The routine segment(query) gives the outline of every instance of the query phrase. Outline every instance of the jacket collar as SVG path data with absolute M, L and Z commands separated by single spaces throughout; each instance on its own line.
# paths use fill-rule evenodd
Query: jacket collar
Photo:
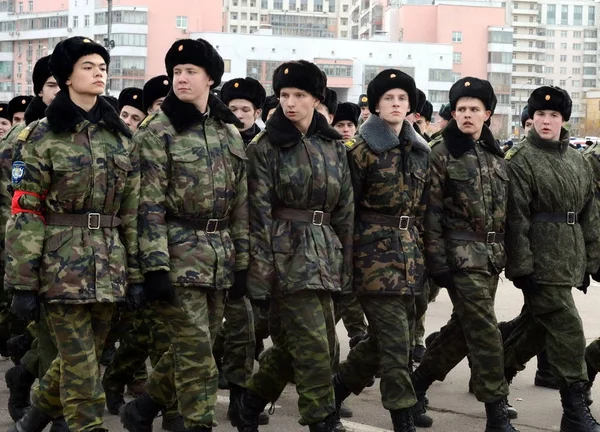
M 475 148 L 475 141 L 469 136 L 460 131 L 456 122 L 453 118 L 444 129 L 442 132 L 443 137 L 449 152 L 453 157 L 458 158 L 468 151 Z M 484 147 L 492 153 L 504 158 L 504 153 L 494 138 L 492 133 L 488 127 L 484 125 L 480 138 L 478 141 Z
M 299 142 L 304 136 L 288 118 L 284 114 L 281 106 L 278 106 L 272 116 L 267 122 L 265 127 L 265 131 L 271 142 L 276 145 L 283 146 L 291 146 Z M 329 140 L 338 140 L 342 139 L 340 134 L 328 124 L 324 116 L 315 110 L 313 114 L 313 119 L 305 136 L 317 135 Z
M 240 132 L 243 142 L 247 145 L 261 130 L 261 129 L 257 124 L 253 124 L 253 126 L 246 130 Z
M 34 121 L 42 119 L 46 116 L 45 112 L 47 108 L 47 106 L 43 101 L 41 97 L 35 96 L 30 103 L 27 108 L 24 114 L 25 123 L 28 125 Z
M 161 109 L 169 119 L 177 133 L 181 133 L 202 122 L 208 117 L 213 118 L 228 124 L 232 124 L 238 127 L 242 127 L 242 124 L 226 105 L 212 93 L 209 93 L 207 113 L 201 113 L 193 104 L 181 101 L 171 90 L 161 105 Z
M 405 120 L 399 136 L 396 136 L 394 132 L 382 118 L 375 114 L 370 116 L 360 128 L 359 134 L 364 139 L 371 150 L 377 153 L 382 153 L 398 146 L 401 144 L 424 152 L 429 153 L 430 149 L 423 137 L 420 136 L 409 122 Z
M 550 149 L 562 152 L 566 151 L 569 146 L 569 132 L 565 128 L 561 128 L 560 137 L 558 141 L 547 140 L 540 137 L 536 130 L 532 127 L 529 132 L 527 136 L 527 141 L 531 142 L 535 146 L 541 149 L 548 150 Z
M 48 107 L 45 112 L 50 129 L 54 133 L 60 133 L 70 131 L 76 131 L 78 125 L 86 121 L 69 97 L 67 91 L 60 91 Z M 115 110 L 104 98 L 99 96 L 97 102 L 102 113 L 102 122 L 106 128 L 114 133 L 120 133 L 130 139 L 132 134 L 128 127 L 123 123 Z

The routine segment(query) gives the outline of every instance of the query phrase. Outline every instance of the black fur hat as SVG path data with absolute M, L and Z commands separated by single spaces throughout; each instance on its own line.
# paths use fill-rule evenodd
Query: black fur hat
M 101 97 L 118 113 L 120 112 L 118 99 L 116 97 L 108 95 L 102 95 Z
M 344 102 L 338 104 L 336 112 L 333 120 L 331 125 L 335 125 L 337 122 L 344 121 L 349 121 L 353 122 L 355 126 L 358 126 L 358 121 L 360 114 L 360 107 L 356 104 L 349 102 Z
M 0 103 L 0 118 L 3 118 L 9 120 L 12 124 L 12 117 L 9 117 L 8 108 L 8 104 L 4 103 Z
M 360 108 L 364 107 L 368 107 L 368 98 L 367 94 L 361 94 L 359 97 L 358 101 L 358 105 Z
M 127 87 L 121 91 L 119 95 L 118 101 L 119 113 L 124 106 L 128 105 L 133 107 L 145 113 L 144 109 L 143 98 L 143 90 L 139 88 L 135 87 Z
M 551 110 L 559 112 L 562 116 L 564 122 L 569 121 L 572 109 L 572 101 L 567 91 L 558 87 L 550 86 L 543 86 L 534 90 L 530 96 L 528 102 L 528 114 L 529 118 L 533 119 L 534 113 L 539 110 Z
M 276 108 L 279 104 L 279 100 L 276 95 L 271 95 L 266 98 L 261 116 L 261 118 L 265 124 L 267 121 L 267 117 L 270 110 Z
M 254 105 L 256 109 L 262 109 L 266 98 L 266 90 L 259 81 L 250 77 L 245 78 L 237 78 L 229 81 L 222 86 L 221 93 L 221 99 L 226 106 L 234 99 L 243 99 L 249 101 Z
M 32 96 L 22 95 L 14 98 L 9 101 L 8 106 L 8 113 L 9 119 L 11 122 L 15 113 L 21 112 L 25 112 L 30 103 L 33 98 Z
M 399 70 L 393 69 L 386 69 L 381 72 L 369 83 L 367 91 L 368 103 L 369 109 L 371 113 L 376 114 L 376 107 L 382 95 L 391 89 L 398 88 L 407 92 L 409 99 L 410 109 L 407 115 L 415 111 L 418 105 L 417 96 L 417 89 L 414 79 L 409 75 Z
M 171 81 L 167 75 L 160 75 L 150 79 L 144 84 L 143 91 L 143 110 L 145 114 L 147 111 L 157 99 L 162 98 L 167 96 L 172 87 Z
M 291 87 L 300 89 L 309 93 L 322 102 L 324 101 L 327 81 L 326 77 L 316 64 L 303 60 L 285 62 L 275 69 L 272 82 L 274 93 L 278 98 L 282 88 Z
M 425 93 L 421 90 L 417 88 L 417 103 L 415 109 L 412 111 L 420 114 L 423 109 L 424 106 L 426 101 L 427 101 Z
M 213 46 L 207 41 L 203 39 L 182 39 L 175 42 L 168 51 L 165 58 L 165 64 L 168 76 L 172 82 L 173 76 L 173 70 L 175 66 L 183 64 L 192 64 L 204 69 L 208 76 L 215 82 L 211 85 L 211 89 L 219 86 L 224 72 L 224 62 L 222 58 Z
M 442 104 L 438 113 L 439 116 L 443 119 L 449 122 L 452 118 L 451 109 L 449 102 L 448 104 Z
M 432 105 L 427 99 L 419 111 L 420 116 L 424 118 L 426 121 L 431 122 L 432 117 L 433 113 L 433 107 Z
M 450 89 L 449 94 L 451 111 L 455 111 L 457 101 L 463 97 L 470 97 L 478 99 L 482 101 L 486 110 L 490 110 L 493 115 L 497 101 L 493 88 L 489 82 L 489 81 L 473 77 L 465 77 L 455 82 Z
M 331 115 L 335 115 L 338 108 L 338 101 L 337 92 L 329 88 L 326 88 L 325 97 L 324 101 L 322 103 L 326 106 L 328 110 Z
M 47 80 L 52 74 L 49 67 L 50 60 L 50 56 L 44 56 L 37 61 L 33 69 L 32 76 L 34 94 L 37 96 L 41 91 L 44 85 Z
M 521 123 L 523 128 L 525 128 L 526 121 L 529 119 L 528 108 L 528 107 L 526 104 L 521 114 Z
M 50 57 L 49 67 L 61 90 L 67 90 L 66 82 L 72 73 L 75 63 L 82 57 L 88 55 L 97 54 L 102 57 L 108 68 L 110 61 L 110 57 L 108 51 L 101 45 L 91 39 L 79 36 L 75 36 L 59 42 L 55 47 Z

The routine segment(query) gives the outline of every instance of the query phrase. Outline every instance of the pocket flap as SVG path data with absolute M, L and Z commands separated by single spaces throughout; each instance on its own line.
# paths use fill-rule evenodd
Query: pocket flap
M 53 235 L 48 238 L 45 242 L 44 248 L 45 252 L 55 252 L 68 242 L 73 236 L 73 228 L 69 228 L 65 230 Z
M 130 160 L 129 157 L 122 155 L 114 154 L 116 155 L 113 155 L 114 162 L 117 167 L 125 171 L 132 171 L 133 168 Z

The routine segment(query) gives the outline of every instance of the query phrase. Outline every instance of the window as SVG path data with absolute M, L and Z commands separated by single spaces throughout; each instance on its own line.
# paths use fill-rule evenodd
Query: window
M 573 87 L 577 87 L 576 88 L 580 87 L 580 81 L 578 80 L 573 80 L 572 83 L 573 83 Z
M 250 16 L 250 20 L 253 21 L 257 21 L 258 19 L 258 14 L 256 13 L 251 13 Z
M 177 16 L 176 19 L 176 28 L 185 29 L 187 29 L 188 25 L 187 20 L 187 16 Z
M 241 19 L 243 20 L 247 20 L 248 18 L 248 14 L 246 12 L 242 12 L 241 15 Z
M 574 31 L 573 33 L 573 37 L 576 38 L 581 38 L 582 36 L 582 32 L 580 31 Z
M 90 15 L 85 15 L 84 18 L 84 27 L 89 27 L 90 25 Z
M 453 82 L 453 77 L 452 70 L 440 69 L 429 69 L 429 80 L 431 81 L 446 82 Z
M 562 50 L 566 50 L 568 45 L 566 44 L 568 43 L 561 43 L 561 48 Z
M 590 75 L 595 76 L 597 73 L 597 68 L 595 67 L 584 67 L 583 70 L 583 74 L 586 75 Z
M 346 18 L 342 18 L 341 21 L 341 25 L 346 26 L 348 25 L 348 19 Z
M 546 48 L 549 49 L 554 49 L 555 47 L 555 46 L 554 42 L 547 42 L 546 44 Z
M 553 74 L 554 72 L 554 67 L 545 67 L 545 71 L 546 73 Z
M 595 51 L 597 50 L 597 43 L 590 42 L 586 42 L 585 44 L 584 42 L 584 50 L 588 50 Z
M 114 41 L 116 46 L 124 46 L 147 47 L 147 34 L 112 33 L 112 38 Z M 105 34 L 98 34 L 94 35 L 94 39 L 99 41 L 103 41 L 108 36 Z
M 79 18 L 78 16 L 74 16 L 73 19 L 73 28 L 77 28 L 78 26 L 78 20 L 79 22 L 78 18 Z
M 433 103 L 447 103 L 449 99 L 449 92 L 447 91 L 430 90 L 429 92 L 429 96 L 428 100 Z
M 528 44 L 529 48 L 533 48 L 534 47 L 534 43 L 533 41 L 529 41 Z
M 18 74 L 22 73 L 22 64 L 20 61 L 17 65 L 17 73 L 20 73 Z
M 568 32 L 566 31 L 561 31 L 561 38 L 567 38 L 568 36 Z
M 341 37 L 343 38 L 347 38 L 348 36 L 348 32 L 346 31 L 341 31 Z
M 547 30 L 546 35 L 550 37 L 554 37 L 555 35 L 555 31 L 553 30 Z M 550 6 L 555 6 L 553 5 L 547 5 Z
M 231 27 L 231 33 L 238 33 L 238 29 L 237 26 L 233 26 L 235 27 Z
M 328 76 L 341 77 L 352 77 L 353 71 L 353 66 L 351 65 L 324 64 L 319 65 L 319 66 L 322 71 Z
M 585 30 L 584 33 L 584 38 L 592 38 L 596 39 L 597 37 L 597 30 Z
M 573 46 L 573 50 L 581 50 L 582 48 L 582 44 L 580 43 L 574 43 Z
M 533 66 L 528 66 L 528 72 L 534 72 L 534 70 Z
M 230 73 L 231 71 L 231 60 L 229 59 L 224 59 L 224 72 L 226 73 Z
M 261 8 L 264 9 L 268 9 L 269 5 L 268 7 L 268 0 L 261 0 Z
M 578 92 L 573 92 L 571 95 L 573 99 L 579 99 L 580 97 L 580 93 Z
M 282 0 L 274 0 L 273 7 L 274 9 L 281 10 L 283 9 L 283 4 Z
M 581 68 L 572 68 L 572 74 L 577 75 L 581 74 Z
M 566 75 L 567 73 L 567 67 L 560 67 L 560 74 L 562 75 Z
M 583 87 L 588 88 L 595 88 L 596 86 L 596 79 L 584 79 L 583 82 Z
M 250 26 L 250 33 L 254 33 L 258 31 L 258 27 L 256 26 Z
M 18 5 L 18 13 L 23 13 L 23 3 L 21 0 Z
M 583 6 L 576 6 L 578 5 L 574 6 L 574 11 L 573 24 L 576 25 L 582 25 L 583 21 Z
M 460 52 L 454 52 L 453 55 L 453 62 L 454 64 L 458 64 L 462 63 L 462 53 Z
M 343 12 L 348 12 L 348 5 L 343 5 L 342 10 L 343 8 Z
M 561 55 L 560 57 L 560 61 L 562 62 L 566 62 L 567 60 L 567 56 L 565 55 Z
M 28 3 L 28 9 L 29 11 L 33 11 L 33 0 L 29 0 Z
M 554 60 L 554 55 L 546 55 L 546 60 L 550 62 L 553 62 Z
M 452 34 L 452 42 L 455 43 L 461 43 L 462 41 L 462 32 L 458 31 L 453 31 Z
M 238 20 L 238 13 L 236 12 L 231 12 L 231 20 Z
M 577 63 L 581 62 L 581 56 L 573 56 L 573 62 Z
M 546 84 L 551 86 L 554 85 L 554 80 L 552 79 L 547 79 L 546 82 Z
M 588 6 L 588 21 L 587 25 L 590 26 L 594 26 L 595 24 L 595 6 Z
M 244 25 L 245 26 L 241 26 L 240 31 L 243 34 L 247 34 L 248 32 L 248 27 Z
M 534 56 L 533 53 L 528 53 L 528 60 L 534 60 Z M 516 55 L 516 53 L 513 53 L 513 59 L 515 59 Z
M 489 52 L 488 55 L 488 63 L 510 64 L 512 63 L 512 56 L 510 53 L 498 52 Z
M 597 56 L 595 55 L 584 55 L 583 58 L 583 62 L 586 63 L 596 63 L 597 61 Z
M 566 80 L 559 80 L 559 86 L 564 87 L 566 84 Z
M 546 18 L 547 24 L 553 25 L 556 24 L 556 5 L 552 4 L 548 4 L 547 7 L 547 20 Z M 552 32 L 554 32 L 553 29 Z
M 567 5 L 562 5 L 561 8 L 561 20 L 560 24 L 563 25 L 568 25 L 568 12 L 569 6 Z

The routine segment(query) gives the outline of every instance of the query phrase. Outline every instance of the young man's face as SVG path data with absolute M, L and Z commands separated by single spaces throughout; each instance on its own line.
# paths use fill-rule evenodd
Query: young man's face
M 140 123 L 145 117 L 144 113 L 140 110 L 132 106 L 126 105 L 121 108 L 120 116 L 123 121 L 129 128 L 132 133 L 136 131 Z
M 18 112 L 13 114 L 12 123 L 12 125 L 16 125 L 21 123 L 24 122 L 24 112 Z
M 47 79 L 38 95 L 42 100 L 44 104 L 48 106 L 53 100 L 56 95 L 60 90 L 56 81 L 52 76 Z
M 175 65 L 173 73 L 173 90 L 177 98 L 184 102 L 193 103 L 209 93 L 211 85 L 215 83 L 208 75 L 204 69 L 198 66 L 191 64 L 185 64 L 181 65 Z
M 452 112 L 452 114 L 457 124 L 460 131 L 476 139 L 478 139 L 481 133 L 485 121 L 488 120 L 491 115 L 490 111 L 485 109 L 483 102 L 479 99 L 470 97 L 461 97 L 456 104 L 456 110 Z
M 161 97 L 161 98 L 156 99 L 148 109 L 148 114 L 152 114 L 159 111 L 162 104 L 165 99 L 165 97 Z
M 103 58 L 98 54 L 92 54 L 81 57 L 75 64 L 71 75 L 66 83 L 73 92 L 80 94 L 98 96 L 104 93 L 107 79 L 107 65 Z
M 524 126 L 524 135 L 528 135 L 528 134 L 530 130 L 533 126 L 533 120 L 531 119 L 527 119 Z
M 558 141 L 560 137 L 560 134 L 563 122 L 563 117 L 558 111 L 550 110 L 538 110 L 534 113 L 533 126 L 540 137 L 546 140 Z
M 243 127 L 239 131 L 244 131 L 250 129 L 255 123 L 257 119 L 263 111 L 254 107 L 253 103 L 245 99 L 234 99 L 229 102 L 228 106 L 232 113 L 243 123 Z
M 368 106 L 363 106 L 359 109 L 361 109 L 361 117 L 363 120 L 364 121 L 368 119 L 371 114 L 371 113 Z
M 4 118 L 0 118 L 0 137 L 4 136 L 7 132 L 11 129 L 12 125 L 10 121 Z
M 297 88 L 283 88 L 280 92 L 279 98 L 282 109 L 286 117 L 295 124 L 300 123 L 312 116 L 314 111 L 320 103 L 320 101 L 308 92 Z
M 419 117 L 415 122 L 419 128 L 419 129 L 423 134 L 428 132 L 428 130 L 430 123 L 424 117 L 420 116 Z
M 355 135 L 356 131 L 356 125 L 351 121 L 344 120 L 336 122 L 333 126 L 336 131 L 342 135 L 343 139 L 351 139 Z
M 387 122 L 390 125 L 397 125 L 403 123 L 410 109 L 409 97 L 406 91 L 398 88 L 394 88 L 389 90 L 382 95 L 378 103 L 376 108 L 380 118 Z

